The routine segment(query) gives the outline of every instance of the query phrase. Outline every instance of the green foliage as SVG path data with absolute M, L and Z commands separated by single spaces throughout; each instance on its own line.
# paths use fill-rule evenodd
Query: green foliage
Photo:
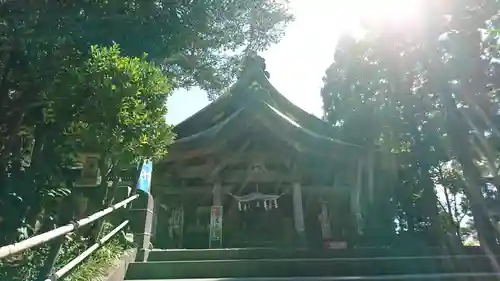
M 118 157 L 125 163 L 129 163 L 140 157 L 160 157 L 165 155 L 167 147 L 173 137 L 164 119 L 167 112 L 165 102 L 170 94 L 171 89 L 166 77 L 161 70 L 145 60 L 145 56 L 141 58 L 121 57 L 119 46 L 115 44 L 111 48 L 92 46 L 90 57 L 83 65 L 67 73 L 71 77 L 62 80 L 62 85 L 54 85 L 54 99 L 61 101 L 47 108 L 56 120 L 70 117 L 73 121 L 65 131 L 65 136 L 76 142 L 74 150 L 99 152 L 104 155 L 108 154 L 112 157 Z M 78 106 L 79 110 L 72 116 L 66 116 L 68 104 L 64 100 Z M 69 80 L 76 83 L 69 85 L 65 81 Z
M 162 64 L 165 70 L 178 86 L 191 86 L 196 84 L 209 91 L 211 96 L 215 96 L 234 79 L 242 56 L 246 51 L 263 51 L 282 37 L 284 28 L 292 19 L 287 6 L 289 1 L 277 0 L 183 1 L 162 0 L 158 1 L 147 0 L 119 1 L 96 1 L 61 3 L 61 1 L 51 0 L 38 3 L 28 3 L 24 1 L 9 1 L 1 5 L 0 16 L 4 23 L 0 27 L 5 36 L 0 39 L 8 52 L 10 48 L 21 47 L 17 55 L 28 56 L 27 59 L 38 58 L 39 61 L 33 61 L 33 71 L 42 70 L 50 76 L 61 62 L 54 57 L 61 58 L 65 55 L 77 53 L 87 53 L 90 45 L 105 46 L 115 42 L 121 46 L 126 56 L 140 56 L 145 52 L 150 55 L 150 59 Z M 70 61 L 78 58 L 68 57 L 63 60 Z
M 76 281 L 99 280 L 105 275 L 114 262 L 122 256 L 125 250 L 131 247 L 127 242 L 124 242 L 118 238 L 118 234 L 87 258 L 84 262 L 69 273 L 63 280 Z M 49 252 L 49 245 L 44 246 L 28 250 L 9 259 L 0 261 L 0 280 L 25 281 L 33 281 L 38 280 L 38 275 Z M 74 235 L 70 235 L 66 240 L 58 257 L 55 268 L 58 269 L 65 265 L 85 250 L 87 245 L 86 241 L 76 240 Z M 106 225 L 107 232 L 111 229 L 110 225 Z
M 331 123 L 342 140 L 391 152 L 397 160 L 397 179 L 391 189 L 390 199 L 397 207 L 394 212 L 385 214 L 400 226 L 392 231 L 411 234 L 420 233 L 431 233 L 433 238 L 426 241 L 439 241 L 439 232 L 445 231 L 457 236 L 464 232 L 461 226 L 465 216 L 472 214 L 481 242 L 494 244 L 496 235 L 489 218 L 486 198 L 492 197 L 485 185 L 484 174 L 493 174 L 490 183 L 498 187 L 492 192 L 497 199 L 499 193 L 498 168 L 499 115 L 498 90 L 498 34 L 484 31 L 498 26 L 499 2 L 493 1 L 446 1 L 436 6 L 433 1 L 421 1 L 424 7 L 420 23 L 411 26 L 411 32 L 405 27 L 397 26 L 389 22 L 365 23 L 367 35 L 359 40 L 344 35 L 338 43 L 334 62 L 326 72 L 322 94 L 326 120 Z M 372 219 L 369 202 L 362 211 L 367 220 L 379 220 L 379 212 Z M 380 197 L 386 196 L 386 183 L 378 188 Z M 387 174 L 378 173 L 379 177 L 389 179 Z M 454 167 L 442 170 L 451 163 L 455 163 Z M 487 172 L 477 163 L 485 163 Z M 435 187 L 444 188 L 438 194 Z
M 52 84 L 44 90 L 39 113 L 42 119 L 36 121 L 33 132 L 27 135 L 28 139 L 36 144 L 29 154 L 30 164 L 25 166 L 14 166 L 16 153 L 23 151 L 12 151 L 12 157 L 4 159 L 11 173 L 10 177 L 6 178 L 6 187 L 14 197 L 10 201 L 19 202 L 5 207 L 16 215 L 8 218 L 8 236 L 21 227 L 20 223 L 26 219 L 33 221 L 40 211 L 49 216 L 57 216 L 56 210 L 61 198 L 71 193 L 71 186 L 67 182 L 72 180 L 67 167 L 72 165 L 76 154 L 80 152 L 91 152 L 100 154 L 102 161 L 100 166 L 104 183 L 111 179 L 116 181 L 117 172 L 146 157 L 155 159 L 164 156 L 173 137 L 169 127 L 165 121 L 166 101 L 171 92 L 171 88 L 167 78 L 161 70 L 143 57 L 126 57 L 121 55 L 119 48 L 116 44 L 110 47 L 92 47 L 90 53 L 77 65 L 63 65 Z M 19 239 L 19 235 L 3 237 L 8 240 Z M 31 213 L 25 213 L 31 205 Z M 19 141 L 16 137 L 11 141 Z
M 128 246 L 120 243 L 117 239 L 113 239 L 108 243 L 104 246 L 98 250 L 87 260 L 79 267 L 75 270 L 68 274 L 68 275 L 64 280 L 73 281 L 102 280 L 112 265 L 120 258 L 121 258 Z

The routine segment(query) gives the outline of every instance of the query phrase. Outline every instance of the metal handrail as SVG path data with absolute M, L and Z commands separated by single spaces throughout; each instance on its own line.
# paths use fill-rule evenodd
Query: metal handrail
M 69 262 L 48 278 L 44 281 L 51 281 L 58 280 L 65 275 L 75 267 L 77 266 L 89 256 L 98 249 L 110 239 L 117 233 L 125 227 L 130 221 L 126 220 L 119 225 L 106 235 L 78 256 Z
M 132 201 L 139 197 L 139 194 L 136 194 L 120 202 L 109 207 L 77 221 L 57 228 L 16 243 L 1 247 L 0 250 L 0 259 L 4 258 L 23 251 L 52 240 L 56 238 L 71 232 L 79 228 L 95 221 L 107 215 L 117 209 L 125 206 Z

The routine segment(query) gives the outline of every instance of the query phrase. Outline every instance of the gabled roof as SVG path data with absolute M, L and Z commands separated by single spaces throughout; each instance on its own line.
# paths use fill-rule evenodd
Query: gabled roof
M 213 125 L 242 107 L 246 107 L 246 104 L 241 104 L 245 100 L 259 100 L 267 103 L 275 108 L 285 116 L 291 120 L 319 134 L 324 134 L 331 135 L 331 127 L 325 122 L 299 108 L 287 99 L 271 84 L 266 75 L 265 66 L 263 59 L 257 56 L 247 66 L 242 72 L 238 80 L 223 94 L 216 100 L 173 128 L 177 134 L 179 139 L 196 133 Z
M 203 148 L 207 151 L 217 149 L 217 145 L 224 146 L 223 142 L 216 142 L 221 139 L 227 140 L 239 136 L 246 127 L 241 126 L 243 120 L 250 120 L 266 128 L 277 138 L 288 143 L 300 152 L 309 151 L 325 156 L 325 152 L 337 147 L 343 150 L 350 148 L 362 148 L 355 145 L 343 142 L 334 138 L 332 127 L 322 120 L 306 112 L 281 95 L 268 79 L 263 59 L 257 56 L 253 58 L 244 70 L 237 81 L 230 87 L 228 91 L 213 102 L 173 128 L 178 137 L 170 148 L 168 158 L 172 159 L 180 155 L 184 155 L 191 151 Z

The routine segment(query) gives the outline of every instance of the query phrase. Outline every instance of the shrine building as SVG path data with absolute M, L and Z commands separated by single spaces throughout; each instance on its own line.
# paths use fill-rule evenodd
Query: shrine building
M 361 190 L 373 191 L 375 167 L 383 167 L 382 162 L 373 150 L 368 153 L 365 148 L 336 140 L 332 126 L 304 111 L 281 95 L 269 81 L 264 60 L 258 56 L 251 56 L 246 62 L 236 83 L 216 100 L 173 128 L 177 138 L 169 149 L 167 157 L 155 164 L 152 180 L 152 190 L 156 203 L 156 232 L 154 243 L 156 248 L 199 248 L 288 247 L 325 247 L 325 243 L 333 247 L 344 247 L 350 243 L 350 238 L 357 233 Z M 355 158 L 349 158 L 344 155 L 361 155 Z

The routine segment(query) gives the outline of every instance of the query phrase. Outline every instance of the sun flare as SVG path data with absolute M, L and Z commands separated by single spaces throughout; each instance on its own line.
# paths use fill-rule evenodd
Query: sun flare
M 377 26 L 383 28 L 390 26 L 398 26 L 410 27 L 420 20 L 422 15 L 422 9 L 421 4 L 422 0 L 360 0 L 340 1 L 333 1 L 328 4 L 329 8 L 342 10 L 341 17 L 338 22 L 342 24 L 342 30 L 358 33 L 361 22 L 366 28 L 366 25 L 373 26 Z
M 354 0 L 354 9 L 360 12 L 358 16 L 362 19 L 369 20 L 387 21 L 402 24 L 402 23 L 415 20 L 420 15 L 420 7 L 419 2 L 422 0 Z

